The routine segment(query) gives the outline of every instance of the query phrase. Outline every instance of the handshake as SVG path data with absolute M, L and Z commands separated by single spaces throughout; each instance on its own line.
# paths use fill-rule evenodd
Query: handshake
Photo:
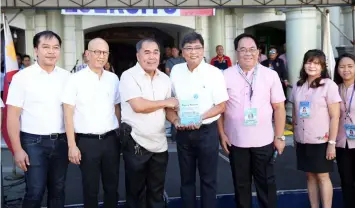
M 178 110 L 179 106 L 179 102 L 176 98 L 172 97 L 169 98 L 163 101 L 165 102 L 164 104 L 165 108 L 169 108 L 171 109 Z

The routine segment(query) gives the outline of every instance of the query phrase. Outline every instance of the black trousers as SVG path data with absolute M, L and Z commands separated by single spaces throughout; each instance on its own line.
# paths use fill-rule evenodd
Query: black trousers
M 254 179 L 256 190 L 260 208 L 277 208 L 277 199 L 275 178 L 273 169 L 272 158 L 273 152 L 274 150 L 273 143 L 262 147 L 254 148 L 243 148 L 232 146 L 229 148 L 230 154 L 229 156 L 235 191 L 236 204 L 238 208 L 252 208 L 252 176 Z
M 168 160 L 168 152 L 154 153 L 148 151 L 136 143 L 130 135 L 123 147 L 123 155 L 125 166 L 126 199 L 126 208 L 165 208 L 164 195 L 165 178 Z
M 180 190 L 182 199 L 182 208 L 196 208 L 196 188 L 195 184 L 196 180 L 196 167 L 199 171 L 200 178 L 201 208 L 216 208 L 217 202 L 216 198 L 217 186 L 217 174 L 218 156 L 219 140 L 216 121 L 208 125 L 202 125 L 199 130 L 187 131 L 177 131 L 176 139 L 179 164 L 180 168 L 181 186 Z
M 120 149 L 120 142 L 118 137 L 116 134 L 112 134 L 103 139 L 81 136 L 77 136 L 77 145 L 81 152 L 81 158 L 80 167 L 82 175 L 82 179 L 84 200 L 84 208 L 98 208 L 98 199 L 100 176 L 101 175 L 104 193 L 104 208 L 116 208 L 118 200 L 118 183 L 119 179 Z
M 345 208 L 354 208 L 355 206 L 355 149 L 349 149 L 347 144 L 346 143 L 346 148 L 336 148 L 336 152 L 338 169 L 341 180 L 342 193 L 343 197 L 344 205 Z

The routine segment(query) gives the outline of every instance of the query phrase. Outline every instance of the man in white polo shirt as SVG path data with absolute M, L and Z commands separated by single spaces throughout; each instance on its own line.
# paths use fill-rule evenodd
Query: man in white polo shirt
M 7 124 L 8 132 L 14 152 L 15 161 L 20 168 L 25 171 L 26 187 L 26 191 L 22 206 L 24 208 L 40 208 L 44 193 L 47 187 L 48 193 L 47 206 L 51 208 L 64 208 L 65 181 L 68 163 L 68 154 L 67 139 L 65 134 L 62 105 L 60 98 L 63 89 L 69 75 L 69 72 L 55 65 L 60 56 L 61 44 L 61 40 L 59 36 L 51 31 L 43 31 L 35 35 L 33 39 L 34 50 L 37 62 L 34 64 L 20 71 L 13 76 L 7 99 L 8 112 L 7 117 Z
M 217 127 L 217 120 L 224 111 L 225 107 L 225 103 L 228 99 L 226 86 L 222 72 L 217 68 L 205 62 L 203 57 L 204 51 L 204 41 L 201 35 L 195 32 L 186 35 L 182 41 L 182 50 L 186 63 L 178 64 L 174 66 L 170 75 L 173 87 L 173 92 L 180 103 L 179 114 L 179 118 L 175 111 L 169 110 L 167 117 L 169 121 L 173 123 L 178 130 L 176 136 L 177 147 L 181 179 L 181 194 L 184 208 L 194 208 L 196 204 L 195 202 L 196 194 L 195 180 L 196 176 L 196 166 L 199 170 L 201 191 L 201 202 L 202 208 L 216 208 L 217 168 L 219 141 Z M 195 123 L 190 125 L 190 121 Z
M 137 43 L 136 47 L 137 53 L 137 64 L 123 73 L 121 77 L 120 88 L 120 92 L 122 103 L 122 113 L 121 136 L 123 148 L 123 155 L 125 164 L 126 190 L 126 208 L 161 208 L 165 207 L 163 196 L 166 170 L 168 161 L 167 140 L 165 133 L 165 122 L 166 118 L 165 113 L 165 108 L 176 108 L 178 105 L 177 99 L 171 97 L 171 83 L 169 77 L 158 69 L 160 54 L 159 47 L 156 41 L 152 39 L 143 39 Z
M 103 69 L 109 57 L 109 47 L 106 41 L 100 38 L 89 41 L 88 48 L 85 52 L 88 62 L 88 66 L 76 73 L 72 74 L 65 89 L 62 100 L 64 104 L 65 122 L 66 131 L 68 139 L 69 155 L 70 162 L 80 165 L 82 176 L 84 203 L 85 208 L 98 208 L 99 181 L 101 175 L 104 192 L 104 206 L 108 208 L 116 208 L 118 199 L 118 192 L 120 145 L 118 134 L 118 130 L 120 117 L 120 110 L 119 106 L 120 100 L 118 86 L 119 88 L 119 78 L 114 74 Z

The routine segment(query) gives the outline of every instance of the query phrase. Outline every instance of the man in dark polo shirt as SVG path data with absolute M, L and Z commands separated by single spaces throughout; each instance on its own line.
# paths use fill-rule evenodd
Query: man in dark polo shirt
M 172 69 L 174 65 L 186 62 L 184 58 L 179 56 L 179 49 L 177 47 L 173 47 L 172 50 L 172 57 L 167 60 L 165 67 L 165 71 L 168 76 L 170 76 L 171 69 Z
M 224 70 L 233 65 L 229 57 L 224 55 L 224 49 L 222 45 L 218 45 L 217 47 L 216 45 L 216 50 L 217 56 L 213 58 L 212 59 L 210 64 L 220 69 L 220 70 Z

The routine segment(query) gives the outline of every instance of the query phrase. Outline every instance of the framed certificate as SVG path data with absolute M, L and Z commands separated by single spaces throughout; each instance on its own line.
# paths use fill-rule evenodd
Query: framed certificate
M 179 113 L 180 121 L 181 125 L 185 125 L 185 126 L 193 124 L 199 125 L 201 121 L 201 116 L 199 110 L 199 104 L 198 99 L 192 99 L 190 100 L 180 100 L 179 103 Z

